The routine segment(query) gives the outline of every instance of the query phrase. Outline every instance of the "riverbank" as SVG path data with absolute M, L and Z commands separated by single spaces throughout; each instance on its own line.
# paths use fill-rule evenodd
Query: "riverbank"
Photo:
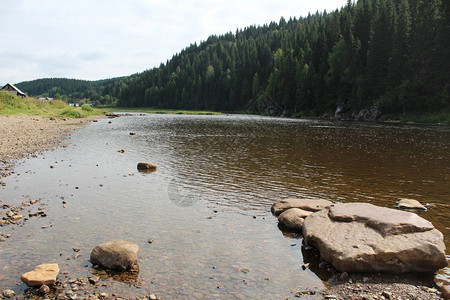
M 41 152 L 61 145 L 62 138 L 67 135 L 69 131 L 78 128 L 82 125 L 90 121 L 90 118 L 86 119 L 74 119 L 66 118 L 62 119 L 45 116 L 13 115 L 0 115 L 0 178 L 8 176 L 14 172 L 13 168 L 14 160 L 36 155 L 37 152 Z
M 118 112 L 116 111 L 125 112 L 143 113 L 156 114 L 171 114 L 192 115 L 221 115 L 225 114 L 221 112 L 209 111 L 188 110 L 172 109 L 159 109 L 147 108 L 143 107 L 145 108 L 106 108 L 107 111 L 112 112 Z
M 450 125 L 450 113 L 407 114 L 391 115 L 383 115 L 376 120 L 358 120 L 354 118 L 337 118 L 331 115 L 327 115 L 317 116 L 312 113 L 305 112 L 301 112 L 292 115 L 269 115 L 275 117 L 282 117 L 298 119 L 325 120 L 332 120 L 356 122 L 374 122 L 390 124 L 415 124 L 438 125 Z M 205 111 L 191 110 L 169 109 L 159 109 L 140 107 L 142 108 L 104 108 L 109 112 L 115 112 L 119 111 L 124 112 L 145 113 L 154 114 L 171 114 L 194 115 L 217 115 L 232 114 L 253 115 L 258 116 L 260 115 L 247 111 Z M 265 116 L 270 116 L 268 115 L 262 115 Z

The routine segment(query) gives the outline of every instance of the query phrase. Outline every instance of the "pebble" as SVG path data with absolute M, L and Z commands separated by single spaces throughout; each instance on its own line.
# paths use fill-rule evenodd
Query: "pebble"
M 392 293 L 385 291 L 383 291 L 382 294 L 382 296 L 386 298 L 387 299 L 392 299 Z
M 15 293 L 14 291 L 10 289 L 7 289 L 2 292 L 4 293 L 2 293 L 5 298 L 11 298 L 15 297 Z
M 93 275 L 94 276 L 89 276 L 88 279 L 91 284 L 95 284 L 101 279 L 97 276 Z
M 443 285 L 441 288 L 442 297 L 445 299 L 450 299 L 450 285 Z
M 98 296 L 100 296 L 100 298 L 107 298 L 110 296 L 106 293 L 102 293 Z
M 44 295 L 49 293 L 50 292 L 50 288 L 46 285 L 42 285 L 39 289 L 39 293 L 44 294 Z
M 148 297 L 152 300 L 157 300 L 158 298 L 153 294 L 152 294 Z
M 345 281 L 349 278 L 349 274 L 346 272 L 342 272 L 344 273 L 341 273 L 339 277 L 340 281 Z

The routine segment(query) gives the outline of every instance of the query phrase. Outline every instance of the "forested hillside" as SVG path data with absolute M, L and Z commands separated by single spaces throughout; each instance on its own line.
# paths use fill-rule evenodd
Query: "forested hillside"
M 76 79 L 56 78 L 46 78 L 44 79 L 39 79 L 31 81 L 23 82 L 16 84 L 18 88 L 24 91 L 31 96 L 42 96 L 54 97 L 57 95 L 61 95 L 71 99 L 81 99 L 86 98 L 96 102 L 97 105 L 103 104 L 106 105 L 112 105 L 116 102 L 109 96 L 103 96 L 105 86 L 109 84 L 113 84 L 120 80 L 121 78 L 108 79 L 95 81 L 80 80 Z
M 337 109 L 340 114 L 354 117 L 362 112 L 373 118 L 380 114 L 425 113 L 450 112 L 450 13 L 448 0 L 359 0 L 331 13 L 324 12 L 288 20 L 283 19 L 260 27 L 253 26 L 231 33 L 209 37 L 207 41 L 189 46 L 158 67 L 130 76 L 108 81 L 85 82 L 71 81 L 64 88 L 55 80 L 44 89 L 31 91 L 27 88 L 32 82 L 17 84 L 19 88 L 31 94 L 40 93 L 46 89 L 62 89 L 59 94 L 83 92 L 94 101 L 125 107 L 179 108 L 183 109 L 235 111 L 249 110 L 258 112 L 291 115 L 334 115 Z

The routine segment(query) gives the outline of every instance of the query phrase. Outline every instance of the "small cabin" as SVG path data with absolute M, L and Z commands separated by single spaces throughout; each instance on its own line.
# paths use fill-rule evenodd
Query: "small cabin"
M 19 96 L 20 97 L 25 97 L 26 95 L 19 89 L 13 85 L 8 83 L 0 89 L 0 91 L 9 93 L 15 95 Z

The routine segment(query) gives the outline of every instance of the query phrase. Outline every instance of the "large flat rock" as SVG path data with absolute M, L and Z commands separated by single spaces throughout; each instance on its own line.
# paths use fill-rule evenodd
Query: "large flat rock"
M 60 270 L 58 264 L 42 264 L 35 267 L 35 269 L 22 275 L 21 280 L 29 286 L 32 287 L 39 287 L 43 285 L 51 285 L 55 284 L 58 275 Z
M 343 204 L 341 203 L 329 208 L 329 216 L 333 221 L 354 222 L 360 222 L 379 231 L 382 235 L 420 232 L 431 230 L 435 227 L 430 222 L 413 213 L 382 207 L 366 203 L 349 203 Z
M 306 244 L 318 248 L 323 259 L 329 262 L 338 270 L 342 272 L 383 272 L 394 273 L 417 272 L 433 272 L 446 266 L 445 247 L 442 233 L 433 227 L 431 223 L 413 213 L 379 207 L 365 203 L 350 203 L 346 204 L 336 204 L 332 207 L 312 214 L 305 219 L 303 226 L 303 234 Z
M 271 212 L 276 215 L 278 215 L 287 210 L 291 208 L 298 208 L 303 210 L 315 212 L 328 207 L 332 205 L 332 202 L 324 199 L 319 199 L 297 198 L 289 198 L 287 199 L 279 200 L 274 203 L 271 208 Z

